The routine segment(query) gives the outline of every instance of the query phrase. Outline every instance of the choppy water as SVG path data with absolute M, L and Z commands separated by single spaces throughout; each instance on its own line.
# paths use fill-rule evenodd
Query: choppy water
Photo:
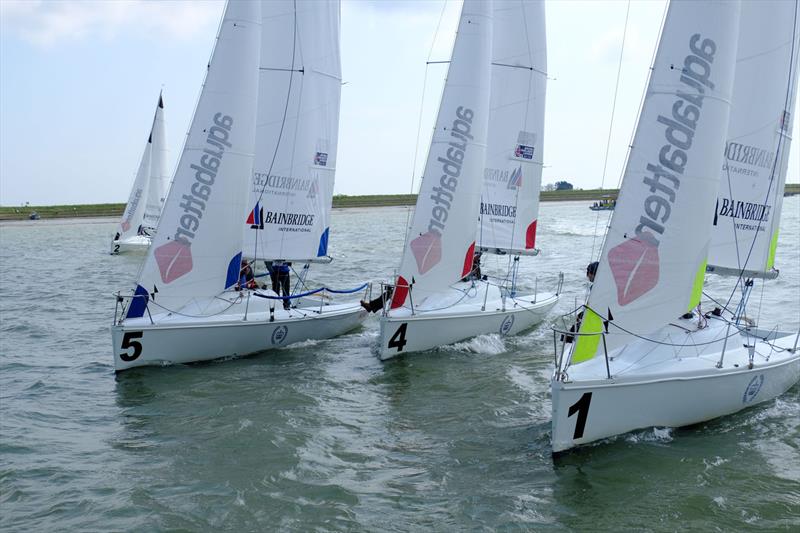
M 381 364 L 369 350 L 378 333 L 375 318 L 353 334 L 242 359 L 194 365 L 132 370 L 114 377 L 110 337 L 114 289 L 130 287 L 142 257 L 105 255 L 114 224 L 109 219 L 7 223 L 0 227 L 0 524 L 2 531 L 87 530 L 368 530 L 616 530 L 667 531 L 796 530 L 800 525 L 800 386 L 778 399 L 729 417 L 683 430 L 651 429 L 619 437 L 553 462 L 549 449 L 552 337 L 546 325 L 516 338 L 484 337 Z M 330 248 L 337 261 L 313 273 L 316 280 L 341 288 L 390 275 L 396 266 L 406 219 L 405 208 L 336 210 Z M 538 244 L 544 250 L 538 258 L 524 260 L 522 284 L 529 288 L 553 286 L 559 269 L 565 272 L 565 294 L 553 315 L 568 311 L 584 292 L 583 277 L 593 240 L 595 217 L 583 203 L 543 204 Z M 783 272 L 763 293 L 761 320 L 797 328 L 800 318 L 800 198 L 787 198 L 777 261 Z M 731 283 L 710 278 L 705 290 L 717 296 L 726 295 Z M 485 268 L 501 268 L 505 260 L 491 259 Z

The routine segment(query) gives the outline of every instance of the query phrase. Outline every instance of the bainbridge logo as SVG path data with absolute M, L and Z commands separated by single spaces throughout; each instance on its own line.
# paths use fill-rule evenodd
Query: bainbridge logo
M 250 225 L 250 229 L 264 229 L 264 211 L 262 206 L 260 206 L 260 202 L 257 202 L 253 210 L 250 212 L 246 221 L 246 224 Z
M 172 239 L 154 250 L 154 255 L 163 283 L 170 283 L 191 271 L 193 267 L 191 245 L 201 225 L 201 221 L 212 193 L 215 182 L 226 148 L 232 148 L 229 138 L 234 118 L 217 112 L 213 118 L 214 125 L 209 128 L 206 143 L 215 149 L 204 148 L 198 164 L 191 164 L 190 169 L 195 171 L 194 181 L 190 183 L 187 192 L 181 196 L 182 202 L 178 204 L 185 212 L 178 217 L 179 224 Z

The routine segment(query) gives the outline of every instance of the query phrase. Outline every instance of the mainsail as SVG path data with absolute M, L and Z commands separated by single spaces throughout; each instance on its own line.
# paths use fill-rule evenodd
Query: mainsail
M 167 159 L 168 153 L 166 141 L 163 95 L 160 95 L 155 115 L 151 136 L 152 147 L 148 193 L 143 222 L 143 228 L 145 233 L 151 234 L 155 231 L 166 197 L 169 185 L 169 175 L 167 167 Z
M 631 341 L 633 334 L 646 335 L 676 319 L 697 303 L 701 294 L 711 229 L 714 202 L 719 186 L 719 175 L 728 123 L 738 41 L 740 2 L 706 1 L 670 3 L 624 175 L 619 198 L 604 244 L 598 269 L 579 331 L 583 333 L 600 333 L 605 327 L 611 334 L 605 339 L 609 350 Z M 600 335 L 580 336 L 573 349 L 572 362 L 577 363 L 592 358 L 598 351 Z
M 797 93 L 798 57 L 800 53 L 800 8 L 797 2 L 772 0 L 756 2 L 743 2 L 732 107 L 722 168 L 720 187 L 715 207 L 708 270 L 716 273 L 752 277 L 775 277 L 774 261 L 791 138 L 791 128 Z
M 143 316 L 149 299 L 158 308 L 153 311 L 178 310 L 194 299 L 201 301 L 217 295 L 238 281 L 242 246 L 241 220 L 246 210 L 249 177 L 252 173 L 258 85 L 258 72 L 261 32 L 260 1 L 236 0 L 227 4 L 204 84 L 159 225 L 138 280 L 134 300 L 128 308 L 127 318 Z
M 535 253 L 535 243 L 542 169 L 546 76 L 545 9 L 543 0 L 531 2 L 520 0 L 495 0 L 494 5 L 491 95 L 491 105 L 478 230 L 477 246 L 492 251 L 498 250 L 519 255 Z
M 243 252 L 246 257 L 265 259 L 308 260 L 327 256 L 327 249 L 337 150 L 341 83 L 339 2 L 296 2 L 292 0 L 274 0 L 264 4 L 255 158 L 248 214 L 240 220 L 245 242 Z
M 406 304 L 410 285 L 414 305 L 420 304 L 430 294 L 441 291 L 467 274 L 471 270 L 476 236 L 475 223 L 479 207 L 481 182 L 485 161 L 490 95 L 492 33 L 492 13 L 491 2 L 464 0 L 456 39 L 413 219 L 407 237 L 391 308 L 395 309 Z

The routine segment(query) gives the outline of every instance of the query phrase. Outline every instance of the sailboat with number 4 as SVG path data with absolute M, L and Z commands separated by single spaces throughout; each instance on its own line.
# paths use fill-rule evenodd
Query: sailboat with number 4
M 745 315 L 752 277 L 771 277 L 783 185 L 788 163 L 791 118 L 796 98 L 800 29 L 797 2 L 721 2 L 703 1 L 670 3 L 616 207 L 605 241 L 595 279 L 581 316 L 578 333 L 554 330 L 555 340 L 562 339 L 552 383 L 552 448 L 554 453 L 636 429 L 656 426 L 681 427 L 726 415 L 779 396 L 800 380 L 799 332 L 752 324 Z M 707 259 L 710 271 L 734 274 L 744 294 L 736 310 L 718 308 L 702 314 L 700 304 Z M 738 158 L 736 143 L 757 146 L 754 158 Z M 756 204 L 760 209 L 738 210 L 725 202 Z M 750 182 L 733 186 L 738 179 Z
M 379 356 L 383 360 L 484 334 L 514 335 L 540 322 L 557 302 L 558 293 L 519 294 L 517 283 L 519 256 L 539 253 L 535 246 L 541 176 L 546 66 L 544 3 L 515 0 L 479 1 L 465 0 L 419 196 L 390 303 L 380 319 Z M 485 253 L 508 258 L 508 273 L 501 279 L 489 279 L 473 264 Z
M 118 295 L 118 311 L 111 329 L 116 371 L 152 364 L 184 363 L 250 354 L 304 340 L 329 338 L 358 327 L 367 314 L 357 303 L 306 307 L 287 305 L 272 291 L 245 287 L 252 281 L 243 270 L 244 222 L 248 217 L 254 162 L 264 161 L 263 151 L 272 153 L 293 148 L 282 148 L 272 133 L 271 117 L 260 112 L 271 107 L 264 99 L 281 98 L 288 123 L 310 119 L 292 106 L 291 78 L 308 72 L 308 79 L 294 85 L 326 96 L 315 104 L 330 107 L 324 115 L 333 120 L 321 133 L 329 138 L 333 160 L 337 130 L 339 97 L 339 2 L 296 3 L 292 2 L 238 0 L 227 3 L 202 91 L 159 226 L 132 295 Z M 333 77 L 335 83 L 320 83 L 315 61 L 318 50 L 325 50 L 331 70 L 324 72 L 326 78 Z M 319 47 L 305 41 L 297 46 L 297 39 L 318 39 Z M 309 153 L 305 169 L 309 169 L 315 154 Z M 280 72 L 286 79 L 274 80 L 274 72 Z M 286 130 L 301 129 L 295 123 Z M 264 72 L 273 77 L 266 83 Z M 306 55 L 292 53 L 301 48 Z

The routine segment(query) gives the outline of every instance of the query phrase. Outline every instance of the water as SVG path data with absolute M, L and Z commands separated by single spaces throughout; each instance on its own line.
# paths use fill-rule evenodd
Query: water
M 309 343 L 239 360 L 113 373 L 109 327 L 114 308 L 113 290 L 131 287 L 142 256 L 106 256 L 113 220 L 13 222 L 0 226 L 0 523 L 2 531 L 57 530 L 297 530 L 301 531 L 512 530 L 796 530 L 800 525 L 800 388 L 738 414 L 684 430 L 648 429 L 612 439 L 552 462 L 549 445 L 549 377 L 552 366 L 552 337 L 546 325 L 515 338 L 486 336 L 382 364 L 369 351 L 377 336 L 377 321 L 371 318 L 362 330 L 336 339 Z M 336 262 L 313 270 L 313 278 L 334 287 L 352 287 L 367 279 L 388 278 L 397 264 L 407 212 L 404 208 L 335 210 L 331 246 Z M 584 271 L 591 250 L 596 216 L 582 203 L 543 204 L 538 242 L 543 254 L 523 260 L 521 283 L 528 288 L 552 288 L 561 269 L 565 275 L 565 293 L 552 316 L 566 312 L 585 294 Z M 796 328 L 800 322 L 800 197 L 786 198 L 777 262 L 782 275 L 752 296 L 762 300 L 761 322 Z M 731 282 L 710 277 L 705 290 L 716 297 L 727 295 Z M 487 258 L 483 270 L 499 271 L 507 259 Z M 600 213 L 601 232 L 609 214 Z

